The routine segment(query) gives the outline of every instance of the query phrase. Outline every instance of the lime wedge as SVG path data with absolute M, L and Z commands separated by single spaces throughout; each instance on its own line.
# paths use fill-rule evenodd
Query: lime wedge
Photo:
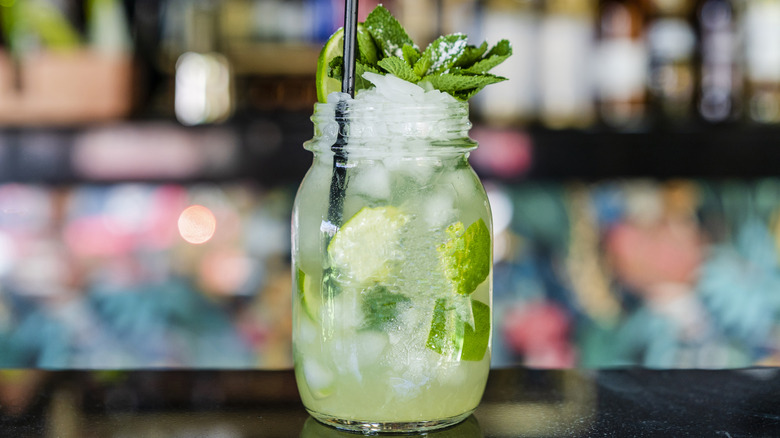
M 464 230 L 463 222 L 456 222 L 449 226 L 446 231 L 450 238 L 437 248 L 444 276 L 450 283 L 454 291 L 463 295 L 469 295 L 486 279 L 490 271 L 491 263 L 491 234 L 484 221 L 479 219 Z
M 391 270 L 391 262 L 399 258 L 399 235 L 401 228 L 410 220 L 398 208 L 391 206 L 372 207 L 364 207 L 342 225 L 333 237 L 328 246 L 328 251 L 332 267 L 336 269 L 343 275 L 359 284 L 366 284 L 370 282 L 381 282 L 389 277 Z
M 485 355 L 489 342 L 491 331 L 491 315 L 489 306 L 481 301 L 471 299 L 471 310 L 473 318 L 473 326 L 462 318 L 448 303 L 447 299 L 436 299 L 431 326 L 426 343 L 426 347 L 442 355 L 458 357 L 462 360 L 473 361 L 481 361 Z M 468 300 L 469 298 L 461 297 Z
M 314 283 L 313 279 L 310 275 L 306 275 L 304 271 L 299 268 L 296 272 L 296 283 L 298 295 L 301 302 L 301 306 L 305 313 L 314 321 L 318 321 L 319 310 L 321 307 L 322 300 L 319 288 Z
M 469 324 L 465 324 L 465 329 L 461 360 L 476 361 L 482 360 L 486 353 L 489 342 L 491 330 L 491 315 L 489 305 L 477 300 L 472 300 L 472 309 L 474 321 L 474 325 L 473 329 Z
M 327 97 L 330 93 L 342 91 L 342 82 L 328 75 L 328 71 L 331 63 L 335 58 L 343 56 L 344 28 L 339 28 L 329 39 L 323 47 L 318 58 L 316 74 L 316 84 L 318 101 L 323 103 L 327 102 Z M 366 66 L 375 66 L 378 61 L 378 50 L 368 30 L 362 22 L 357 24 L 357 49 L 356 53 L 357 61 L 356 69 L 357 73 L 355 91 L 372 85 L 359 77 Z
M 341 82 L 328 76 L 328 67 L 332 59 L 343 55 L 344 28 L 340 28 L 334 32 L 325 44 L 320 53 L 318 58 L 316 74 L 316 81 L 317 97 L 319 102 L 323 103 L 327 103 L 327 97 L 330 93 L 341 91 Z

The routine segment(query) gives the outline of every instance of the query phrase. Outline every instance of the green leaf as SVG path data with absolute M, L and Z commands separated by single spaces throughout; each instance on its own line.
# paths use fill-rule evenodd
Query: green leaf
M 478 61 L 469 67 L 462 70 L 465 72 L 478 74 L 487 72 L 501 63 L 509 57 L 512 53 L 511 45 L 508 40 L 501 40 L 493 47 L 490 50 L 483 59 Z
M 467 45 L 467 36 L 462 34 L 452 34 L 439 37 L 428 46 L 423 53 L 421 57 L 430 59 L 430 64 L 421 76 L 434 73 L 447 72 L 463 54 Z
M 372 88 L 373 84 L 362 77 L 364 72 L 370 72 L 380 74 L 385 74 L 373 66 L 356 61 L 355 91 Z M 328 76 L 339 81 L 343 80 L 343 56 L 337 56 L 332 59 L 328 66 Z
M 380 70 L 371 65 L 364 64 L 360 62 L 356 62 L 356 67 L 355 91 L 372 88 L 373 84 L 369 81 L 363 78 L 363 73 L 370 72 L 378 74 L 382 74 Z
M 378 48 L 373 38 L 368 30 L 363 26 L 358 26 L 357 33 L 357 40 L 358 56 L 357 61 L 367 65 L 376 65 L 379 58 Z
M 403 80 L 414 83 L 418 82 L 421 78 L 414 73 L 413 69 L 409 66 L 405 60 L 397 57 L 387 57 L 379 61 L 379 66 L 381 67 L 389 73 L 394 75 Z
M 407 44 L 402 47 L 403 57 L 410 67 L 413 67 L 421 57 L 421 53 L 417 48 Z
M 455 62 L 455 67 L 464 68 L 468 68 L 476 62 L 480 60 L 487 50 L 488 46 L 487 42 L 484 42 L 478 47 L 471 45 L 467 45 L 462 54 L 460 58 Z
M 440 354 L 450 356 L 458 357 L 462 349 L 462 345 L 465 331 L 465 324 L 457 315 L 454 307 L 450 304 L 448 299 L 440 298 L 435 301 L 431 326 L 426 343 L 426 347 Z
M 416 75 L 420 77 L 424 77 L 426 75 L 432 64 L 432 60 L 429 53 L 427 56 L 425 53 L 414 63 L 413 70 Z
M 482 90 L 482 88 L 473 88 L 473 89 L 458 91 L 451 92 L 450 94 L 458 100 L 461 101 L 468 101 L 472 97 Z
M 506 78 L 485 73 L 483 74 L 473 74 L 443 73 L 445 74 L 425 76 L 424 80 L 430 82 L 436 89 L 450 93 L 471 90 L 475 89 L 480 90 L 488 85 L 506 80 Z
M 408 297 L 402 294 L 392 292 L 385 286 L 378 284 L 362 292 L 363 298 L 362 307 L 364 315 L 363 328 L 375 330 L 382 330 L 396 319 L 400 310 L 398 306 L 410 302 Z
M 404 45 L 414 46 L 414 43 L 408 35 L 402 26 L 385 7 L 379 5 L 368 15 L 364 23 L 380 50 L 385 57 L 392 56 L 401 56 Z
M 328 65 L 327 71 L 328 77 L 341 81 L 343 77 L 343 56 L 337 56 L 332 59 Z
M 477 300 L 472 300 L 472 310 L 474 322 L 474 328 L 466 323 L 461 358 L 462 360 L 475 361 L 479 361 L 484 358 L 489 342 L 491 330 L 491 316 L 490 307 L 486 304 Z

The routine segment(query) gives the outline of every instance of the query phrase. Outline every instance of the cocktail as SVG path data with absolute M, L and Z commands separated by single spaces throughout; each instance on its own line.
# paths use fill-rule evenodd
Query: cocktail
M 446 426 L 463 420 L 476 408 L 484 390 L 490 364 L 492 274 L 492 227 L 490 209 L 484 189 L 468 162 L 468 153 L 477 146 L 469 137 L 468 99 L 486 85 L 504 79 L 485 73 L 512 52 L 505 40 L 493 47 L 468 45 L 463 34 L 438 38 L 424 51 L 418 50 L 392 15 L 380 5 L 358 29 L 357 92 L 354 97 L 338 92 L 328 93 L 330 76 L 340 76 L 338 53 L 343 33 L 336 32 L 323 50 L 318 77 L 319 99 L 314 111 L 314 137 L 304 145 L 314 156 L 313 164 L 299 188 L 293 211 L 293 341 L 296 378 L 304 406 L 316 420 L 341 428 L 366 431 L 422 431 Z

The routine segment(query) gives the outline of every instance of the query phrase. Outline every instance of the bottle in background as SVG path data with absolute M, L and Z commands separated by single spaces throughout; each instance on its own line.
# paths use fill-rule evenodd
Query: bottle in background
M 743 2 L 744 10 L 741 22 L 744 39 L 744 63 L 746 79 L 746 96 L 747 116 L 750 121 L 762 124 L 775 124 L 780 122 L 780 0 L 750 0 Z
M 696 76 L 695 55 L 697 40 L 690 17 L 693 7 L 691 0 L 646 0 L 646 10 L 648 25 L 646 37 L 649 54 L 648 87 L 653 116 L 659 125 L 684 125 L 692 120 Z
M 477 37 L 475 41 L 484 40 L 493 45 L 504 37 L 512 44 L 513 54 L 492 72 L 511 79 L 486 88 L 473 99 L 476 114 L 487 122 L 494 125 L 523 124 L 530 122 L 537 116 L 537 71 L 535 67 L 538 54 L 538 14 L 534 1 L 490 0 L 480 5 Z
M 742 76 L 737 58 L 737 37 L 736 14 L 731 0 L 702 0 L 697 7 L 697 19 L 700 42 L 700 81 L 697 96 L 697 108 L 699 116 L 705 121 L 711 123 L 722 123 L 736 120 L 741 112 Z
M 183 3 L 184 20 L 182 30 L 183 52 L 177 59 L 175 67 L 174 109 L 177 120 L 186 125 L 196 125 L 214 123 L 224 121 L 232 115 L 234 108 L 234 97 L 232 68 L 227 58 L 218 51 L 218 37 L 219 9 L 220 3 L 210 0 L 196 1 Z
M 583 128 L 591 126 L 595 118 L 595 111 L 592 68 L 595 45 L 595 36 L 596 2 L 592 0 L 547 0 L 545 10 L 545 14 L 540 23 L 539 62 L 540 115 L 542 123 L 552 129 Z
M 608 127 L 620 130 L 634 130 L 640 127 L 645 117 L 646 105 L 647 52 L 645 46 L 642 10 L 638 0 L 602 0 L 599 10 L 598 31 L 598 39 L 596 55 L 596 88 L 599 118 Z

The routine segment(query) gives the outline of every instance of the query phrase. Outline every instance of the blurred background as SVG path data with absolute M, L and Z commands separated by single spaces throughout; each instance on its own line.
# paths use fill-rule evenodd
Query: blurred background
M 0 0 L 0 367 L 89 368 L 193 367 L 198 368 L 290 368 L 290 209 L 296 188 L 312 159 L 300 145 L 310 137 L 316 61 L 321 45 L 343 21 L 343 0 Z M 470 158 L 489 191 L 495 221 L 494 368 L 520 364 L 543 368 L 623 366 L 718 368 L 780 363 L 780 169 L 780 7 L 780 0 L 384 0 L 420 46 L 443 33 L 466 32 L 474 43 L 509 38 L 515 54 L 496 71 L 511 80 L 487 88 L 472 102 L 473 136 L 481 145 Z M 379 2 L 360 0 L 363 17 Z

